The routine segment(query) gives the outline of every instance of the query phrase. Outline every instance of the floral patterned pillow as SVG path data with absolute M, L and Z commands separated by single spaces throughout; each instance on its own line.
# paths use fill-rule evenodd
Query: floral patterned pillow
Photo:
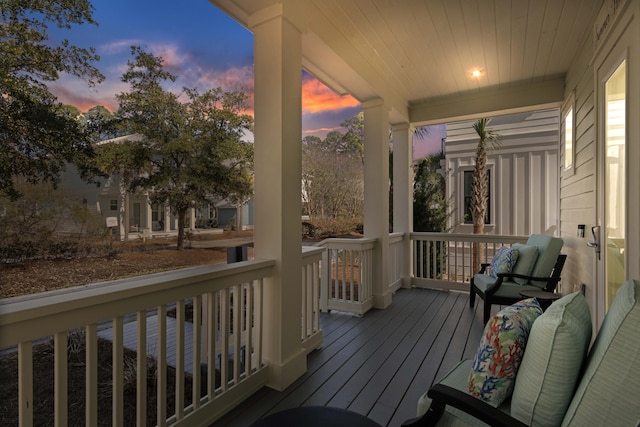
M 490 265 L 488 270 L 488 274 L 497 278 L 498 273 L 510 273 L 515 265 L 519 255 L 518 249 L 514 249 L 507 247 L 502 246 L 496 253 L 493 258 Z
M 491 318 L 486 325 L 480 343 L 479 348 L 473 360 L 468 389 L 470 394 L 496 407 L 511 395 L 514 386 L 516 374 L 521 361 L 532 324 L 542 311 L 536 299 L 531 298 L 519 302 L 505 308 Z

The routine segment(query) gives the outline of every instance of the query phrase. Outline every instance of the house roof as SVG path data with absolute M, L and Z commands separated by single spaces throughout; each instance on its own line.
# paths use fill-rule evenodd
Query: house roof
M 282 14 L 302 32 L 303 67 L 338 93 L 349 93 L 361 102 L 382 97 L 392 110 L 391 120 L 408 120 L 415 124 L 429 124 L 461 119 L 471 119 L 488 113 L 510 113 L 538 108 L 558 107 L 564 97 L 564 77 L 574 57 L 584 44 L 592 42 L 592 22 L 602 5 L 600 0 L 296 0 L 209 0 L 247 28 L 265 16 Z M 479 78 L 470 77 L 474 67 L 482 71 Z

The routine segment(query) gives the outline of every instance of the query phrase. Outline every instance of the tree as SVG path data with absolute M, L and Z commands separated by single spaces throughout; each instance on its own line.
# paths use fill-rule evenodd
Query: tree
M 339 152 L 345 152 L 356 156 L 360 161 L 364 163 L 364 113 L 360 112 L 351 118 L 344 121 L 341 125 L 347 129 L 346 133 L 341 138 L 341 143 L 337 148 Z
M 145 147 L 138 141 L 131 139 L 125 139 L 98 145 L 95 149 L 96 154 L 95 161 L 95 165 L 96 169 L 108 175 L 118 175 L 120 200 L 119 207 L 119 222 L 120 234 L 126 240 L 128 240 L 129 231 L 128 216 L 126 215 L 129 197 L 134 180 L 150 168 Z
M 81 163 L 84 158 L 91 155 L 91 146 L 87 143 L 76 117 L 70 117 L 69 109 L 56 104 L 56 99 L 48 90 L 46 83 L 57 80 L 62 72 L 84 79 L 91 86 L 105 77 L 91 64 L 99 59 L 93 48 L 85 49 L 72 45 L 66 40 L 56 47 L 48 39 L 47 28 L 51 24 L 63 29 L 85 23 L 96 24 L 92 17 L 93 7 L 88 0 L 45 0 L 28 2 L 21 0 L 3 0 L 0 10 L 0 136 L 0 194 L 15 201 L 21 194 L 15 185 L 17 181 L 24 180 L 31 183 L 46 181 L 55 184 L 67 162 Z
M 391 142 L 389 153 L 389 183 L 390 181 L 389 190 L 389 226 L 390 230 L 393 230 L 394 213 L 393 198 L 394 187 L 393 180 L 394 173 L 393 160 L 393 129 L 391 128 L 389 133 L 389 137 Z M 414 140 L 422 140 L 431 134 L 431 128 L 428 126 L 421 126 L 414 128 L 413 134 Z
M 253 144 L 241 141 L 244 132 L 252 128 L 252 116 L 240 113 L 246 109 L 247 95 L 239 91 L 225 92 L 219 88 L 200 93 L 195 89 L 183 88 L 183 94 L 187 99 L 185 103 L 180 102 L 177 95 L 164 89 L 162 84 L 168 81 L 175 81 L 176 77 L 162 69 L 162 57 L 156 57 L 137 47 L 132 47 L 133 61 L 129 61 L 127 70 L 122 77 L 123 82 L 130 84 L 131 92 L 118 94 L 119 106 L 116 116 L 126 124 L 128 130 L 145 136 L 139 143 L 144 153 L 144 160 L 149 166 L 147 172 L 132 180 L 132 186 L 148 191 L 152 203 L 167 203 L 178 217 L 178 250 L 183 248 L 187 213 L 197 202 L 205 202 L 212 198 L 224 198 L 238 204 L 245 202 L 252 192 L 251 168 L 253 163 Z
M 361 216 L 364 196 L 363 177 L 363 164 L 355 140 L 337 131 L 333 131 L 328 133 L 324 140 L 316 137 L 306 137 L 303 141 L 302 165 L 303 183 L 303 192 L 309 215 L 313 217 L 328 218 L 334 219 L 345 216 L 353 218 Z
M 123 130 L 119 128 L 119 121 L 115 119 L 114 115 L 105 107 L 100 105 L 91 108 L 85 113 L 82 115 L 81 120 L 84 130 L 87 134 L 90 141 L 95 143 L 106 139 L 110 139 L 126 135 L 126 134 Z
M 413 229 L 417 232 L 445 232 L 449 231 L 447 224 L 451 215 L 450 202 L 446 197 L 445 182 L 445 177 L 441 169 L 441 162 L 444 158 L 444 153 L 440 152 L 426 157 L 419 160 L 414 168 L 415 172 L 413 194 L 414 198 L 413 207 Z M 433 274 L 439 275 L 445 271 L 447 259 L 448 243 L 444 241 L 421 241 L 421 250 L 415 253 L 417 267 L 423 272 L 429 271 Z
M 476 151 L 476 159 L 473 176 L 471 208 L 472 210 L 473 234 L 484 234 L 484 227 L 487 204 L 488 184 L 486 163 L 487 165 L 487 152 L 493 149 L 500 141 L 500 135 L 493 131 L 486 128 L 490 122 L 491 118 L 481 118 L 472 125 L 480 139 Z M 479 271 L 481 255 L 479 245 L 474 242 L 473 249 L 473 271 Z
M 419 232 L 443 232 L 447 231 L 447 222 L 451 214 L 450 209 L 450 202 L 446 199 L 445 182 L 445 178 L 440 171 L 441 166 L 440 162 L 444 157 L 444 152 L 430 155 L 419 160 L 415 166 L 413 213 L 414 231 Z

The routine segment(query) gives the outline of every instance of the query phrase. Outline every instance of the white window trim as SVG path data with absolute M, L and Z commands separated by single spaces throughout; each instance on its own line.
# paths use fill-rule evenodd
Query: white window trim
M 489 186 L 490 187 L 488 204 L 489 208 L 489 223 L 485 223 L 485 227 L 491 227 L 495 225 L 495 202 L 494 204 L 495 196 L 495 164 L 487 159 L 487 169 L 490 173 Z M 459 192 L 460 196 L 458 204 L 460 215 L 458 221 L 459 225 L 464 226 L 471 226 L 473 223 L 466 223 L 464 218 L 465 212 L 465 205 L 464 178 L 465 172 L 474 172 L 474 166 L 462 166 L 458 169 L 460 174 L 459 183 Z M 475 156 L 473 158 L 475 162 Z
M 561 114 L 560 145 L 560 152 L 562 156 L 562 176 L 565 177 L 573 176 L 575 174 L 576 162 L 576 119 L 575 96 L 575 90 L 572 91 L 562 107 Z M 566 137 L 567 129 L 566 119 L 569 114 L 571 115 L 571 137 L 569 141 Z M 571 163 L 567 166 L 567 157 L 570 156 Z

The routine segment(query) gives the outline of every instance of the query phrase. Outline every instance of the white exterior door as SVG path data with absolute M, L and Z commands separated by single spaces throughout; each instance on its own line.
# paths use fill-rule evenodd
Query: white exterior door
M 638 122 L 637 118 L 640 114 L 638 107 L 638 89 L 640 77 L 638 69 L 638 41 L 637 16 L 630 12 L 623 17 L 596 59 L 596 79 L 597 91 L 596 100 L 597 124 L 596 145 L 598 164 L 597 184 L 598 192 L 597 226 L 594 230 L 594 237 L 598 244 L 596 256 L 597 281 L 596 288 L 596 323 L 600 324 L 620 285 L 628 278 L 640 278 L 640 252 L 638 242 L 640 238 L 640 211 L 639 207 L 640 175 L 638 166 L 640 159 Z

